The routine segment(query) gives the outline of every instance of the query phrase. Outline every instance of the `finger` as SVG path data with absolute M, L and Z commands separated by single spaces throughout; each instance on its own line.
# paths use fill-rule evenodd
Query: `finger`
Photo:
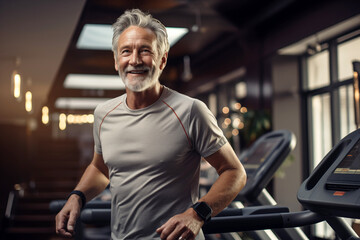
M 171 224 L 169 225 L 163 225 L 163 228 L 161 232 L 160 238 L 162 239 L 166 239 L 170 236 L 168 235 L 173 232 L 176 226 Z
M 188 230 L 183 233 L 182 234 L 178 239 L 181 240 L 193 240 L 195 239 L 195 235 L 189 230 Z
M 56 215 L 56 231 L 58 234 L 61 229 L 65 229 L 67 218 L 66 216 L 60 213 Z
M 178 224 L 178 226 L 177 224 L 174 230 L 173 228 L 173 232 L 172 230 L 167 237 L 167 239 L 173 239 L 177 240 L 181 238 L 183 234 L 185 237 L 187 234 L 187 230 L 186 226 L 182 224 Z M 185 239 L 183 238 L 182 238 L 183 240 Z
M 156 232 L 160 234 L 161 234 L 161 233 L 165 227 L 163 224 L 162 226 L 157 229 Z
M 74 233 L 76 221 L 77 219 L 77 213 L 72 213 L 74 212 L 70 213 L 69 219 L 67 225 L 67 229 L 70 233 Z
M 72 234 L 69 232 L 68 233 L 65 229 L 60 229 L 58 232 L 59 235 L 63 237 L 70 238 L 74 235 Z

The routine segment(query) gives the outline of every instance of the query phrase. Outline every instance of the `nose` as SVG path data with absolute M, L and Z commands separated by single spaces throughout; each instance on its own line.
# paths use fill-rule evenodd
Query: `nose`
M 138 53 L 137 51 L 133 51 L 133 52 L 130 58 L 129 64 L 133 66 L 140 65 L 142 62 L 141 58 Z

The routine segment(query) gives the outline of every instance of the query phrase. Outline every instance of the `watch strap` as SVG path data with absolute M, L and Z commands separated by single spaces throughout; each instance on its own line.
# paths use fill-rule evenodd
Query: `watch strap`
M 205 202 L 196 202 L 192 207 L 200 218 L 205 222 L 209 221 L 211 219 L 212 211 L 211 207 Z
M 84 193 L 78 190 L 75 190 L 73 191 L 68 195 L 67 200 L 71 197 L 70 196 L 74 194 L 79 196 L 81 199 L 82 204 L 81 208 L 82 210 L 85 206 L 86 202 L 86 198 Z

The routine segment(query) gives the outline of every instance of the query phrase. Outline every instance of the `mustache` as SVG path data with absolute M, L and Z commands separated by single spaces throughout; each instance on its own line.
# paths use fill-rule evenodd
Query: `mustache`
M 146 66 L 141 66 L 137 67 L 139 66 L 133 67 L 134 66 L 129 66 L 125 68 L 124 71 L 124 72 L 135 71 L 150 71 L 151 69 L 150 67 Z

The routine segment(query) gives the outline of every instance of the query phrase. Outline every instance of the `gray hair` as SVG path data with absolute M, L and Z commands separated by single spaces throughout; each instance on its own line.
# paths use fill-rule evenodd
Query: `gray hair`
M 138 9 L 133 9 L 131 10 L 127 10 L 124 14 L 120 16 L 117 20 L 112 26 L 113 30 L 112 49 L 116 57 L 117 55 L 117 46 L 119 38 L 122 32 L 131 26 L 136 26 L 149 29 L 156 35 L 157 41 L 157 50 L 159 55 L 161 56 L 169 51 L 170 46 L 169 45 L 167 32 L 165 26 L 158 20 L 154 18 L 149 14 L 147 14 Z

